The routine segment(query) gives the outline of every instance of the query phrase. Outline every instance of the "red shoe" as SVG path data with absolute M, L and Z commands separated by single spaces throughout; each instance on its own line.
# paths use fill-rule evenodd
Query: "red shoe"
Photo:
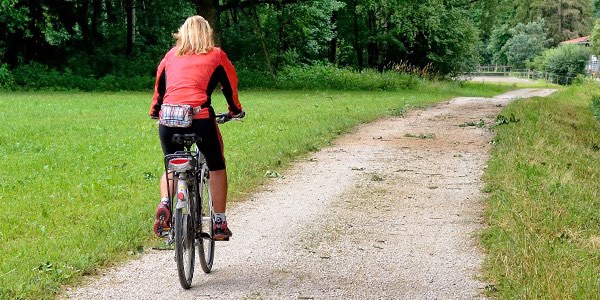
M 232 236 L 232 232 L 228 229 L 227 221 L 222 221 L 224 222 L 213 222 L 213 239 L 216 241 L 228 241 L 231 236 Z
M 168 230 L 170 230 L 170 223 L 171 213 L 169 209 L 169 201 L 161 201 L 157 207 L 156 218 L 153 228 L 154 234 L 158 237 L 163 237 L 167 235 Z

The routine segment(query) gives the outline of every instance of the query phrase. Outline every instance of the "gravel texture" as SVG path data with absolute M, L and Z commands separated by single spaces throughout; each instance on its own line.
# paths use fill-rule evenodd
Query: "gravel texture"
M 355 131 L 337 140 L 334 144 L 299 161 L 280 178 L 272 179 L 259 191 L 242 203 L 230 204 L 228 219 L 234 235 L 230 242 L 218 242 L 213 272 L 205 275 L 197 265 L 192 288 L 184 291 L 179 285 L 173 251 L 148 250 L 139 259 L 90 277 L 87 285 L 76 288 L 66 288 L 63 298 L 72 299 L 381 299 L 482 299 L 486 283 L 478 280 L 483 255 L 477 244 L 477 233 L 482 229 L 484 198 L 481 179 L 488 159 L 493 132 L 489 130 L 500 110 L 512 99 L 552 94 L 553 90 L 537 89 L 523 89 L 491 98 L 459 98 L 422 110 L 409 112 L 405 117 L 392 117 L 359 126 Z
M 492 83 L 500 83 L 498 82 L 507 83 L 535 83 L 539 81 L 540 80 L 534 80 L 526 78 L 521 78 L 509 76 L 473 76 L 475 77 L 470 77 L 464 78 L 475 82 Z

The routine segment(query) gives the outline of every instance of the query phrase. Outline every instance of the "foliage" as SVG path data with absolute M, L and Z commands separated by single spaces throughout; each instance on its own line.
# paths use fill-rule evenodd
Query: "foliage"
M 422 68 L 428 66 L 443 75 L 454 75 L 466 69 L 476 62 L 477 30 L 471 19 L 467 0 L 409 2 L 394 0 L 379 1 L 367 0 L 249 1 L 177 1 L 159 0 L 131 6 L 129 1 L 101 0 L 56 2 L 48 0 L 34 2 L 22 0 L 4 0 L 0 12 L 0 25 L 8 29 L 0 33 L 0 58 L 11 70 L 32 63 L 42 64 L 50 69 L 85 77 L 101 78 L 108 75 L 120 77 L 139 76 L 150 76 L 164 54 L 173 43 L 171 33 L 176 31 L 186 17 L 200 11 L 209 15 L 219 44 L 225 49 L 232 61 L 249 70 L 267 70 L 272 77 L 285 68 L 327 62 L 342 68 L 384 70 L 389 63 L 408 60 L 412 65 Z M 131 19 L 128 14 L 135 14 L 135 23 Z
M 9 89 L 14 87 L 14 80 L 13 76 L 8 67 L 6 64 L 0 64 L 0 89 Z
M 367 48 L 367 61 L 370 65 L 377 64 L 380 70 L 389 62 L 406 61 L 419 68 L 430 68 L 436 73 L 455 75 L 475 64 L 477 60 L 477 30 L 467 13 L 463 8 L 461 1 L 438 1 L 398 3 L 394 1 L 373 1 L 363 7 L 357 6 L 357 10 L 366 12 L 367 22 L 375 17 L 375 23 L 366 33 L 369 42 L 361 46 Z M 386 52 L 392 55 L 387 57 L 378 54 Z
M 346 90 L 389 90 L 410 89 L 419 86 L 422 81 L 417 75 L 407 74 L 404 70 L 379 72 L 372 70 L 364 70 L 360 72 L 349 69 L 341 69 L 331 65 L 322 64 L 313 66 L 306 65 L 285 67 L 278 74 L 275 81 L 267 71 L 245 68 L 237 68 L 240 89 L 295 89 L 316 90 L 323 89 Z M 68 71 L 61 73 L 42 64 L 33 63 L 19 67 L 11 72 L 5 67 L 0 67 L 0 88 L 24 90 L 87 91 L 150 91 L 154 85 L 154 78 L 149 76 L 122 76 L 108 75 L 98 78 L 80 76 Z
M 591 45 L 591 50 L 592 54 L 599 56 L 600 56 L 600 20 L 596 20 L 595 25 L 591 34 L 590 39 Z
M 357 72 L 347 69 L 340 69 L 333 66 L 325 65 L 311 66 L 287 67 L 278 74 L 278 78 L 277 87 L 284 89 L 323 89 L 346 90 L 397 90 L 416 87 L 421 83 L 420 79 L 413 75 L 406 74 L 390 71 L 382 73 L 370 70 L 365 70 L 361 72 Z
M 492 33 L 491 39 L 488 48 L 493 55 L 493 63 L 502 65 L 507 64 L 519 68 L 525 67 L 526 63 L 541 53 L 547 46 L 550 40 L 546 37 L 546 33 L 544 20 L 538 19 L 537 21 L 524 24 L 520 23 L 512 28 L 505 24 L 495 29 Z
M 492 56 L 492 63 L 498 65 L 508 65 L 507 50 L 505 46 L 512 36 L 510 33 L 509 24 L 503 24 L 496 28 L 492 31 L 489 43 L 487 49 Z
M 487 282 L 494 283 L 488 290 L 493 298 L 504 299 L 595 299 L 600 286 L 598 267 L 600 263 L 600 204 L 598 192 L 600 188 L 600 124 L 594 120 L 588 108 L 590 96 L 600 94 L 600 87 L 595 83 L 580 86 L 575 85 L 550 97 L 536 98 L 514 102 L 503 111 L 504 115 L 514 114 L 520 121 L 495 128 L 497 141 L 485 175 L 486 189 L 490 194 L 486 210 L 487 227 L 481 238 L 486 251 L 485 272 Z
M 4 0 L 0 9 L 0 25 L 10 30 L 1 31 L 0 36 L 0 60 L 9 65 L 11 69 L 32 63 L 42 64 L 60 72 L 67 70 L 78 76 L 91 77 L 102 77 L 107 75 L 122 76 L 145 76 L 152 74 L 161 56 L 173 42 L 170 33 L 175 31 L 185 17 L 193 13 L 190 3 L 183 1 L 174 1 L 160 0 L 147 2 L 137 8 L 136 21 L 136 34 L 133 43 L 132 53 L 127 53 L 126 36 L 126 14 L 121 2 L 110 0 L 103 1 L 97 0 L 80 2 L 76 1 L 65 1 L 59 2 L 47 0 L 38 1 L 12 0 Z M 138 72 L 132 75 L 132 70 Z
M 492 34 L 493 30 L 503 24 L 503 22 L 512 17 L 511 12 L 512 14 L 513 5 L 512 1 L 504 0 L 481 0 L 477 1 L 472 1 L 471 16 L 480 32 L 483 41 L 489 41 L 489 38 Z
M 559 83 L 563 84 L 568 83 L 579 74 L 585 74 L 585 67 L 589 60 L 590 52 L 588 48 L 580 45 L 568 44 L 547 50 L 534 60 L 532 66 L 540 70 L 560 76 Z
M 99 78 L 87 77 L 75 74 L 68 70 L 62 73 L 52 69 L 47 66 L 37 63 L 30 64 L 21 66 L 11 72 L 6 71 L 8 78 L 12 79 L 13 84 L 4 86 L 4 88 L 26 90 L 48 90 L 65 91 L 69 90 L 80 91 L 118 91 L 122 90 L 135 91 L 151 90 L 154 84 L 154 78 L 147 76 L 123 76 L 107 75 Z M 1 68 L 0 74 L 2 74 Z
M 555 46 L 563 41 L 587 35 L 591 32 L 593 24 L 591 0 L 564 0 L 558 1 L 536 0 L 479 0 L 474 3 L 474 17 L 479 23 L 480 28 L 487 26 L 483 30 L 482 41 L 486 45 L 481 54 L 491 58 L 491 63 L 503 65 L 508 64 L 507 49 L 501 49 L 511 37 L 509 30 L 515 27 L 520 23 L 527 24 L 540 20 L 544 20 L 544 28 L 551 46 Z M 524 37 L 518 37 L 519 43 L 524 46 L 527 41 Z M 489 41 L 487 38 L 489 32 Z M 482 7 L 486 8 L 485 12 Z
M 557 1 L 535 0 L 517 0 L 515 4 L 515 10 L 516 12 L 513 24 L 529 22 L 538 18 L 541 18 L 545 20 L 549 35 L 552 40 L 552 45 L 557 45 L 563 41 L 583 36 L 588 35 L 592 28 L 593 24 L 592 12 L 592 0 L 565 0 Z
M 506 54 L 508 64 L 518 68 L 524 68 L 526 63 L 541 53 L 547 46 L 550 41 L 546 36 L 546 32 L 544 26 L 544 20 L 538 19 L 537 21 L 526 24 L 519 23 L 513 28 L 508 31 L 511 36 L 507 41 L 505 45 L 502 47 Z

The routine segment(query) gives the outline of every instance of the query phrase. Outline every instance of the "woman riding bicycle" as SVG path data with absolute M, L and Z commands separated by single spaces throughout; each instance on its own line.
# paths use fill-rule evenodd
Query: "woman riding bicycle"
M 149 115 L 153 118 L 160 118 L 159 135 L 164 156 L 184 149 L 183 145 L 173 143 L 172 134 L 196 133 L 202 140 L 196 145 L 205 157 L 210 173 L 210 192 L 214 205 L 213 236 L 214 240 L 228 240 L 232 234 L 228 227 L 225 215 L 227 191 L 227 178 L 222 139 L 211 103 L 211 94 L 219 83 L 226 99 L 230 116 L 234 118 L 242 118 L 245 114 L 239 101 L 237 89 L 237 76 L 232 64 L 223 50 L 214 46 L 212 30 L 208 22 L 202 16 L 193 16 L 188 18 L 174 36 L 177 40 L 175 47 L 168 51 L 158 66 L 155 88 Z M 157 209 L 154 231 L 157 236 L 165 228 L 170 227 L 170 217 L 167 181 L 167 174 L 162 175 L 160 187 L 161 201 Z M 161 122 L 166 106 L 170 108 L 191 107 L 193 118 L 191 125 L 165 122 Z

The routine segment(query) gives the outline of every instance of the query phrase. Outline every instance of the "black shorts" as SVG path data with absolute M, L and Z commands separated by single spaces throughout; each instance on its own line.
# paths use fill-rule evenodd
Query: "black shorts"
M 212 171 L 222 170 L 225 169 L 225 161 L 223 153 L 223 144 L 221 135 L 215 119 L 194 119 L 192 124 L 193 125 L 187 128 L 170 127 L 159 125 L 159 135 L 164 156 L 165 155 L 174 153 L 177 151 L 184 151 L 184 146 L 180 144 L 176 144 L 172 142 L 172 138 L 173 134 L 196 133 L 201 139 L 197 146 L 201 153 L 205 156 L 208 168 Z

